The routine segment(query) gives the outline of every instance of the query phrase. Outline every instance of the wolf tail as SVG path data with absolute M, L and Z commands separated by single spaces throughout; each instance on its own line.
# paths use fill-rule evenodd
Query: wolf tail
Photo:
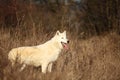
M 12 61 L 12 67 L 14 65 L 17 59 L 18 53 L 16 49 L 13 49 L 9 52 L 8 56 L 8 60 L 9 59 L 11 63 Z

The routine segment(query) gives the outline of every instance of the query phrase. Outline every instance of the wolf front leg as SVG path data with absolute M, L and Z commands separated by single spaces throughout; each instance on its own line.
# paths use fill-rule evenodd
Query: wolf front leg
M 15 64 L 15 62 L 12 62 L 12 68 Z
M 47 70 L 48 63 L 43 63 L 42 66 L 42 73 L 46 73 L 46 68 Z
M 51 63 L 53 62 L 49 63 L 48 67 L 48 71 L 51 72 L 52 71 L 52 67 L 53 63 Z

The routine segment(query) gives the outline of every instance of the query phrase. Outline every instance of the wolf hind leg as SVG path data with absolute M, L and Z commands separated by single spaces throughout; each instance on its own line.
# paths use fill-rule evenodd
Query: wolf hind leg
M 26 64 L 23 64 L 20 70 L 20 72 L 23 71 L 23 70 L 26 66 Z

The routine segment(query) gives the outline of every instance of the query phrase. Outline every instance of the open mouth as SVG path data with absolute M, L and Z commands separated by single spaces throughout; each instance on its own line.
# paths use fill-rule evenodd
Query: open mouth
M 64 49 L 68 49 L 68 47 L 67 43 L 61 42 L 62 45 Z

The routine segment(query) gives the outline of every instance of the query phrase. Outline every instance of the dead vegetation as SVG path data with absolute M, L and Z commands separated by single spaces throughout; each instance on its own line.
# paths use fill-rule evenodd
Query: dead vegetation
M 66 6 L 60 6 L 56 8 L 53 5 L 52 9 L 48 9 L 49 6 L 45 7 L 41 6 L 36 6 L 33 4 L 30 5 L 19 4 L 19 7 L 16 3 L 16 5 L 14 5 L 18 7 L 16 17 L 17 17 L 17 22 L 16 27 L 8 26 L 5 25 L 3 18 L 0 18 L 0 49 L 0 80 L 120 80 L 120 38 L 119 31 L 120 30 L 115 30 L 119 28 L 116 23 L 115 29 L 107 29 L 109 30 L 108 32 L 106 27 L 102 33 L 102 30 L 105 27 L 98 26 L 100 21 L 97 22 L 99 23 L 94 24 L 94 21 L 92 24 L 92 18 L 94 17 L 90 17 L 90 13 L 85 19 L 82 17 L 85 17 L 84 10 L 82 13 L 78 11 L 79 12 L 73 12 Z M 70 41 L 69 48 L 70 46 L 70 50 L 68 51 L 63 50 L 58 59 L 54 64 L 52 73 L 42 74 L 41 71 L 40 67 L 36 68 L 32 66 L 27 66 L 24 71 L 20 72 L 19 71 L 21 65 L 17 63 L 16 64 L 12 69 L 11 64 L 8 60 L 7 56 L 9 52 L 12 48 L 23 46 L 30 46 L 37 45 L 43 43 L 48 40 L 55 34 L 56 30 L 61 30 L 59 31 L 67 30 L 67 34 Z M 99 33 L 100 29 L 100 34 L 97 34 L 96 28 L 101 28 L 97 29 Z M 115 22 L 110 19 L 113 24 Z M 2 17 L 5 15 L 1 13 Z M 98 18 L 95 18 L 95 22 L 96 20 Z M 20 5 L 22 6 L 21 8 Z M 91 9 L 92 11 L 92 6 Z
M 22 30 L 21 28 L 17 29 L 14 28 L 13 30 L 7 29 L 8 30 L 1 29 L 1 34 L 0 34 L 2 37 L 0 40 L 0 76 L 1 80 L 46 80 L 119 80 L 120 78 L 120 36 L 118 35 L 114 32 L 112 32 L 108 34 L 100 36 L 95 36 L 85 40 L 81 39 L 78 39 L 77 36 L 76 36 L 72 34 L 68 31 L 68 36 L 70 40 L 70 45 L 69 43 L 70 50 L 68 51 L 63 51 L 56 62 L 54 64 L 53 72 L 45 74 L 45 75 L 41 73 L 41 69 L 39 68 L 35 68 L 31 66 L 28 66 L 23 72 L 19 72 L 19 69 L 21 65 L 17 64 L 16 65 L 16 66 L 12 68 L 10 63 L 7 58 L 8 53 L 11 49 L 12 48 L 22 46 L 30 46 L 43 43 L 44 42 L 52 37 L 55 32 L 48 32 L 52 34 L 44 33 L 40 33 L 43 31 L 37 30 L 39 31 L 34 33 L 36 33 L 35 36 L 31 36 L 33 35 L 29 33 L 24 33 L 27 32 L 33 32 L 32 28 L 30 29 Z

